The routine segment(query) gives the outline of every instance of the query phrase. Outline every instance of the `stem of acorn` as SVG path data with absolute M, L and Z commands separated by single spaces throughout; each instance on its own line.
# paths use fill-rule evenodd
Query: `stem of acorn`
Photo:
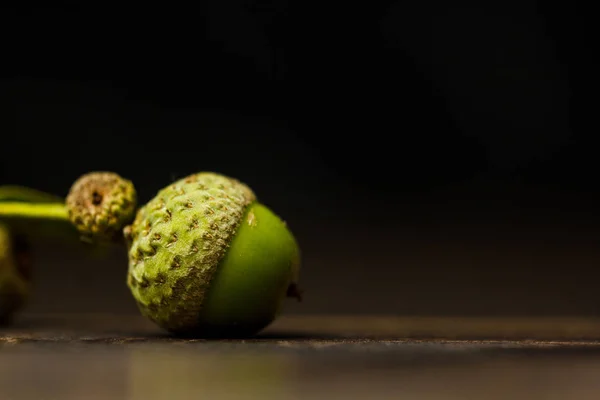
M 0 218 L 5 218 L 10 219 L 14 218 L 25 219 L 38 219 L 62 221 L 69 222 L 67 210 L 63 203 L 37 203 L 15 202 L 0 202 Z
M 5 185 L 0 187 L 0 202 L 16 202 L 39 203 L 64 203 L 64 199 L 58 196 L 35 189 L 16 185 Z
M 70 240 L 77 237 L 77 233 L 68 219 L 68 213 L 64 198 L 32 188 L 18 185 L 2 185 L 0 189 L 0 223 L 5 221 L 12 230 L 25 236 L 64 237 Z
M 16 202 L 0 202 L 0 221 L 4 220 L 11 225 L 18 224 L 22 228 L 18 230 L 24 234 L 33 234 L 40 229 L 46 228 L 44 232 L 47 235 L 64 237 L 71 240 L 78 237 L 81 242 L 89 244 L 95 244 L 110 245 L 124 245 L 122 238 L 117 237 L 113 240 L 101 243 L 95 243 L 84 236 L 79 234 L 69 219 L 66 205 L 63 203 L 38 203 Z

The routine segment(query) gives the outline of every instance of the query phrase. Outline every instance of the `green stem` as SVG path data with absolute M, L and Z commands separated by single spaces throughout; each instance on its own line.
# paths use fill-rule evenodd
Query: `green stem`
M 75 243 L 87 242 L 86 238 L 82 236 L 71 222 L 68 213 L 65 199 L 48 193 L 27 187 L 13 185 L 0 186 L 0 225 L 5 221 L 12 231 L 31 238 L 55 238 Z M 106 248 L 115 246 L 120 247 L 124 245 L 125 241 L 116 239 L 112 242 L 94 243 L 97 245 L 92 248 L 95 255 L 103 255 Z
M 60 197 L 41 191 L 31 188 L 14 185 L 7 185 L 3 186 L 0 186 L 0 202 L 17 202 L 15 201 L 34 203 L 64 203 L 64 199 Z
M 21 201 L 13 201 L 11 202 L 0 202 L 0 224 L 5 223 L 14 232 L 32 239 L 43 238 L 58 238 L 62 240 L 74 241 L 79 239 L 79 234 L 69 219 L 67 209 L 65 203 L 40 203 Z
M 55 220 L 68 222 L 68 214 L 64 203 L 37 203 L 15 202 L 0 202 L 0 218 L 6 218 L 10 219 L 14 218 L 25 219 L 32 219 Z
M 65 239 L 92 243 L 78 232 L 74 225 L 69 220 L 67 208 L 64 203 L 38 203 L 16 202 L 0 202 L 0 223 L 5 220 L 11 228 L 23 235 L 45 237 L 59 237 Z M 121 246 L 125 244 L 121 237 L 112 242 L 95 243 L 102 247 L 111 246 Z

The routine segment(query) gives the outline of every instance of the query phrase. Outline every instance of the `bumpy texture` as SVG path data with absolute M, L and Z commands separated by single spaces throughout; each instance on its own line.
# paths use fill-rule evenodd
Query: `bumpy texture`
M 23 243 L 12 236 L 6 227 L 0 225 L 0 325 L 8 323 L 16 312 L 25 304 L 29 297 L 30 291 L 29 266 L 27 250 Z
M 132 225 L 125 228 L 124 233 L 129 245 L 129 270 L 127 283 L 140 309 L 141 313 L 165 329 L 179 333 L 195 323 L 211 280 L 235 233 L 247 207 L 256 200 L 251 189 L 234 179 L 213 173 L 204 172 L 192 175 L 180 180 L 161 190 L 156 197 L 140 208 Z
M 120 236 L 123 228 L 133 220 L 137 205 L 137 196 L 134 185 L 129 181 L 112 172 L 92 172 L 81 177 L 74 183 L 66 199 L 66 204 L 70 220 L 81 234 L 83 239 L 94 241 L 112 240 Z

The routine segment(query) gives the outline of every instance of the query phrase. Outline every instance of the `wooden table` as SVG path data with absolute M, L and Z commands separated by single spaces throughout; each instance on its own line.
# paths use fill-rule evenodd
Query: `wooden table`
M 379 316 L 284 316 L 257 337 L 240 340 L 193 340 L 170 337 L 140 316 L 75 315 L 31 315 L 22 317 L 13 327 L 0 329 L 0 399 L 78 399 L 282 399 L 596 399 L 600 398 L 600 320 L 581 318 L 408 318 Z

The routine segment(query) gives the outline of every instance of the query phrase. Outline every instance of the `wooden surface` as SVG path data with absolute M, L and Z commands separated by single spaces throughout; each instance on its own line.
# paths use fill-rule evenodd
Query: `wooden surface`
M 600 390 L 600 321 L 590 319 L 534 318 L 419 318 L 328 316 L 284 316 L 257 337 L 237 340 L 181 339 L 169 336 L 141 317 L 134 316 L 80 315 L 31 315 L 20 318 L 14 326 L 0 329 L 0 399 L 253 399 L 481 399 L 598 399 Z

